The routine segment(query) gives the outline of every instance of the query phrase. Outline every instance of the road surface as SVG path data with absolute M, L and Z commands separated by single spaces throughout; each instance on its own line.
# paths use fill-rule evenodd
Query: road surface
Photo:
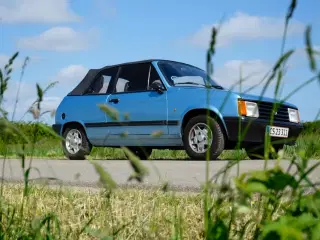
M 177 160 L 163 160 L 141 161 L 149 170 L 149 175 L 145 178 L 143 183 L 138 183 L 137 181 L 127 182 L 128 177 L 133 171 L 128 160 L 111 160 L 97 161 L 103 166 L 105 170 L 109 172 L 112 177 L 120 187 L 157 187 L 162 185 L 165 181 L 169 182 L 169 186 L 173 189 L 184 191 L 196 191 L 200 189 L 201 185 L 205 180 L 205 171 L 206 161 Z M 61 184 L 70 186 L 87 187 L 98 187 L 99 176 L 90 162 L 86 160 L 82 161 L 35 159 L 32 161 L 32 168 L 29 178 L 36 182 L 45 179 L 51 179 L 48 184 Z M 21 160 L 15 160 L 11 159 L 5 161 L 1 158 L 0 163 L 0 174 L 5 181 L 15 182 L 19 182 L 23 181 L 21 165 Z M 240 162 L 239 169 L 240 173 L 253 170 L 258 170 L 263 169 L 264 161 L 258 160 L 244 160 Z M 225 167 L 228 161 L 211 161 L 209 171 L 210 176 L 214 175 L 224 167 Z M 311 173 L 310 178 L 315 182 L 320 182 L 320 166 Z M 237 174 L 237 167 L 233 166 L 227 178 L 230 179 Z M 286 160 L 282 160 L 280 165 L 286 169 L 290 162 Z M 277 162 L 269 160 L 268 163 L 268 168 L 272 167 Z M 311 160 L 310 165 L 316 164 L 319 160 Z M 29 160 L 26 160 L 26 166 L 29 166 Z

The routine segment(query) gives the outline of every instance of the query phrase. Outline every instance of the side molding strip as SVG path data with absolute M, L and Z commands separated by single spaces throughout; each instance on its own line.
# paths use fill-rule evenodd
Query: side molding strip
M 180 123 L 177 121 L 168 121 L 164 120 L 162 121 L 136 121 L 118 122 L 105 122 L 89 123 L 85 123 L 85 126 L 89 128 L 100 127 L 109 127 L 128 126 L 152 126 L 163 125 L 176 126 Z

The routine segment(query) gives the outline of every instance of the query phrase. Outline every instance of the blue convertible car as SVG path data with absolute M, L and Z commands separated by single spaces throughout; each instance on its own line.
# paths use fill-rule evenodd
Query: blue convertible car
M 192 159 L 205 159 L 209 147 L 211 159 L 217 159 L 224 149 L 234 149 L 241 133 L 247 131 L 241 142 L 241 148 L 245 148 L 250 158 L 259 157 L 255 154 L 263 154 L 263 146 L 265 139 L 265 134 L 269 134 L 272 140 L 280 139 L 285 141 L 273 145 L 276 150 L 281 149 L 284 144 L 294 144 L 302 129 L 297 107 L 288 103 L 281 104 L 276 111 L 273 111 L 273 99 L 228 91 L 209 78 L 205 71 L 189 64 L 174 61 L 154 59 L 108 66 L 98 69 L 91 69 L 78 85 L 63 99 L 57 109 L 53 129 L 64 138 L 62 144 L 65 155 L 70 159 L 84 159 L 90 152 L 93 146 L 100 147 L 117 147 L 126 146 L 142 159 L 147 159 L 151 154 L 153 149 L 184 149 Z M 269 126 L 270 116 L 274 117 L 273 125 Z M 118 119 L 108 112 L 117 113 Z M 98 106 L 104 106 L 104 111 Z

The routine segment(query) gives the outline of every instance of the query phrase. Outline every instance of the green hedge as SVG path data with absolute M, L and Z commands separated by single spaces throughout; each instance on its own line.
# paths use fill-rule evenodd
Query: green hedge
M 18 129 L 19 132 L 26 136 L 32 141 L 33 136 L 36 134 L 37 138 L 37 141 L 46 139 L 49 140 L 54 140 L 59 139 L 55 137 L 50 133 L 51 127 L 52 126 L 41 123 L 34 123 L 20 122 L 16 122 L 18 123 L 14 123 L 14 127 Z M 5 142 L 9 143 L 10 144 L 19 143 L 23 143 L 23 138 L 17 134 L 14 134 L 11 130 L 9 134 L 7 134 L 8 138 L 6 142 L 5 140 L 5 135 L 3 127 L 0 130 L 0 142 Z M 303 125 L 304 127 L 303 134 L 320 134 L 320 121 L 315 121 L 313 122 L 304 122 Z
M 316 121 L 310 122 L 307 122 L 303 123 L 304 128 L 303 133 L 306 134 L 320 134 L 320 120 Z
M 11 144 L 27 143 L 25 142 L 23 137 L 21 137 L 21 134 L 27 137 L 31 143 L 33 140 L 35 135 L 37 141 L 41 140 L 50 139 L 52 140 L 59 139 L 53 135 L 52 132 L 51 126 L 41 123 L 39 123 L 15 122 L 17 123 L 13 123 L 13 127 L 18 130 L 17 131 L 13 130 L 8 130 L 9 128 L 4 129 L 4 128 L 0 129 L 0 142 L 4 143 L 5 142 Z

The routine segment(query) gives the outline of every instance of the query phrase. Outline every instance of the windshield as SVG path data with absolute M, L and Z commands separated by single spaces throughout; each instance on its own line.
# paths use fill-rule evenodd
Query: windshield
M 166 78 L 170 85 L 185 84 L 201 85 L 203 86 L 208 85 L 211 87 L 216 87 L 221 89 L 221 86 L 220 86 L 213 80 L 208 76 L 204 70 L 186 64 L 174 62 L 169 62 L 163 61 L 158 64 L 162 72 Z M 209 82 L 206 84 L 207 80 Z

